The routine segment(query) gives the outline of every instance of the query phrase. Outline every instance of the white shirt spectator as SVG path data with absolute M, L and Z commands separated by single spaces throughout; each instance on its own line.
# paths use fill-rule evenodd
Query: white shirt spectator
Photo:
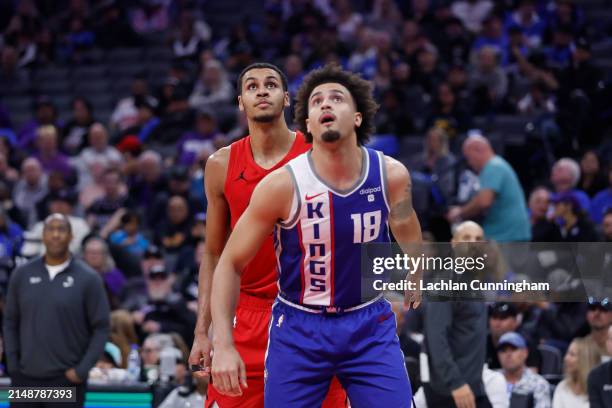
M 44 255 L 45 249 L 42 240 L 44 222 L 42 221 L 37 223 L 29 230 L 24 233 L 24 243 L 22 249 L 22 255 L 28 258 L 31 258 Z M 82 218 L 69 215 L 68 219 L 70 223 L 73 237 L 69 247 L 71 254 L 79 254 L 81 251 L 81 244 L 83 240 L 90 232 L 90 228 L 86 221 Z
M 587 394 L 579 395 L 575 394 L 570 388 L 566 380 L 562 380 L 557 386 L 555 390 L 552 405 L 553 408 L 589 408 L 589 403 Z
M 486 0 L 480 0 L 475 2 L 467 1 L 461 1 L 453 2 L 451 9 L 452 14 L 461 20 L 464 26 L 473 33 L 479 33 L 481 30 L 483 21 L 491 12 L 493 8 L 493 2 Z
M 489 369 L 485 366 L 483 369 L 483 381 L 487 397 L 493 408 L 509 408 L 509 399 L 506 390 L 506 382 L 503 374 Z M 421 387 L 414 396 L 414 400 L 417 408 L 428 408 L 426 399 L 423 387 Z

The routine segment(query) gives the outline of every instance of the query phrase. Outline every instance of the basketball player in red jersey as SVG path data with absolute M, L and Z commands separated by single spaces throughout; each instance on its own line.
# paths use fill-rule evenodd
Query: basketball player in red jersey
M 205 186 L 208 203 L 205 251 L 199 272 L 198 314 L 194 342 L 189 359 L 190 365 L 204 367 L 203 371 L 194 371 L 194 376 L 209 377 L 211 342 L 208 336 L 208 330 L 211 324 L 210 301 L 213 273 L 227 240 L 229 232 L 247 207 L 254 188 L 267 174 L 283 166 L 290 160 L 310 149 L 301 133 L 289 130 L 284 118 L 284 110 L 290 102 L 285 75 L 275 65 L 264 63 L 255 63 L 244 69 L 238 79 L 239 94 L 238 99 L 239 109 L 246 114 L 250 135 L 237 141 L 230 146 L 220 149 L 207 160 L 205 171 Z M 236 395 L 221 395 L 213 386 L 209 386 L 206 407 L 235 408 L 264 408 L 264 361 L 268 338 L 268 327 L 271 315 L 271 307 L 277 294 L 277 270 L 272 235 L 265 242 L 255 257 L 246 267 L 242 276 L 239 301 L 234 322 L 234 338 L 236 347 L 245 363 L 248 387 L 244 388 Z M 323 408 L 346 407 L 346 394 L 335 378 Z

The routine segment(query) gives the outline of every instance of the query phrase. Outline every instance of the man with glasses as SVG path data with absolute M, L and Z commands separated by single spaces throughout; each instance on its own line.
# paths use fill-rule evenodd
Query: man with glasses
M 156 264 L 150 268 L 146 276 L 146 282 L 148 297 L 147 302 L 138 309 L 132 313 L 135 323 L 139 325 L 145 334 L 166 333 L 177 332 L 187 344 L 193 339 L 192 330 L 195 324 L 196 318 L 195 313 L 189 309 L 185 300 L 177 293 L 173 291 L 173 286 L 176 280 L 175 274 L 168 271 L 163 264 Z
M 606 344 L 608 336 L 608 330 L 612 323 L 612 309 L 608 298 L 597 300 L 589 296 L 588 303 L 588 307 L 586 315 L 586 319 L 590 328 L 590 334 L 585 338 L 589 341 L 593 342 L 601 353 L 603 359 L 607 360 L 610 355 L 607 349 Z
M 110 309 L 102 280 L 98 274 L 83 262 L 72 257 L 69 248 L 73 236 L 70 222 L 67 216 L 55 212 L 45 219 L 42 238 L 46 254 L 18 268 L 12 273 L 9 284 L 4 320 L 4 332 L 8 370 L 14 387 L 71 387 L 75 402 L 61 406 L 83 407 L 87 378 L 89 372 L 103 352 L 110 330 Z M 30 403 L 29 407 L 54 407 L 57 401 L 48 403 Z

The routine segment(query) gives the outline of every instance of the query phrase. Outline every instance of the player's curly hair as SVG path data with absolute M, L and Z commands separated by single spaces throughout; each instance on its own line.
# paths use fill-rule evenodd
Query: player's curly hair
M 310 72 L 304 79 L 302 84 L 299 89 L 296 97 L 295 114 L 295 122 L 298 128 L 303 132 L 308 143 L 312 143 L 312 135 L 307 131 L 306 122 L 308 115 L 308 103 L 311 93 L 317 86 L 327 83 L 337 83 L 343 85 L 350 93 L 356 105 L 356 110 L 362 114 L 362 122 L 360 126 L 356 128 L 357 140 L 358 144 L 363 145 L 368 141 L 375 129 L 374 122 L 374 117 L 377 110 L 378 106 L 373 97 L 372 88 L 371 84 L 356 74 L 343 70 L 339 66 L 330 64 Z

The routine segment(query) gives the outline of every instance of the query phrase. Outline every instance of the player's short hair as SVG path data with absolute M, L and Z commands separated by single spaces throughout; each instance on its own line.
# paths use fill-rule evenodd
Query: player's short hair
M 288 80 L 286 76 L 279 67 L 273 64 L 264 62 L 257 62 L 251 64 L 242 70 L 237 80 L 237 90 L 240 95 L 242 91 L 242 81 L 246 73 L 251 70 L 256 69 L 270 69 L 276 72 L 279 76 L 281 80 L 283 91 L 288 91 Z
M 374 122 L 374 117 L 379 105 L 374 100 L 371 83 L 362 78 L 357 74 L 343 70 L 336 65 L 329 64 L 311 72 L 305 77 L 297 93 L 295 109 L 295 122 L 300 130 L 304 133 L 307 142 L 312 143 L 312 135 L 307 131 L 306 120 L 308 117 L 308 103 L 311 93 L 317 86 L 328 83 L 337 83 L 343 85 L 350 93 L 355 103 L 357 111 L 361 113 L 362 117 L 362 123 L 356 130 L 358 144 L 362 145 L 366 143 L 375 129 Z

